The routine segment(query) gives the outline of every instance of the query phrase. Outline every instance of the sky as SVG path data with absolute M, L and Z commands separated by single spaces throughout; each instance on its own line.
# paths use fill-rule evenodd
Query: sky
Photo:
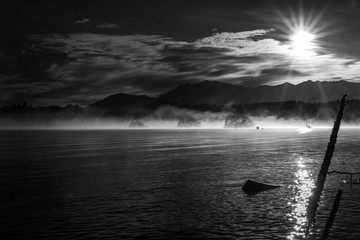
M 0 28 L 2 32 L 0 42 L 0 107 L 25 101 L 32 105 L 58 105 L 77 104 L 83 106 L 96 102 L 112 94 L 124 93 L 157 97 L 181 84 L 201 82 L 205 80 L 218 81 L 252 87 L 263 85 L 275 85 L 287 82 L 297 84 L 307 80 L 320 81 L 335 81 L 344 80 L 359 83 L 360 60 L 360 0 L 336 0 L 332 1 L 318 0 L 243 0 L 239 1 L 223 0 L 164 1 L 160 0 L 136 1 L 30 1 L 2 0 L 0 4 Z M 312 37 L 305 46 L 293 36 L 300 31 L 308 34 Z

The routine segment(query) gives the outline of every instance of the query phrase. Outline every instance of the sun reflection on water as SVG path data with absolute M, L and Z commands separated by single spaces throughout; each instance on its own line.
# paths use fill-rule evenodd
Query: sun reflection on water
M 306 211 L 309 197 L 311 194 L 314 186 L 314 182 L 306 167 L 304 163 L 304 159 L 302 157 L 298 157 L 297 164 L 298 170 L 295 174 L 295 178 L 293 188 L 294 192 L 294 196 L 288 203 L 292 208 L 292 212 L 288 216 L 291 221 L 294 222 L 294 226 L 293 230 L 288 237 L 288 239 L 297 239 L 305 237 L 305 228 L 307 219 L 306 216 Z
M 302 128 L 298 128 L 297 131 L 296 129 L 297 133 L 302 134 L 308 133 L 312 131 L 314 129 L 311 128 L 306 127 Z

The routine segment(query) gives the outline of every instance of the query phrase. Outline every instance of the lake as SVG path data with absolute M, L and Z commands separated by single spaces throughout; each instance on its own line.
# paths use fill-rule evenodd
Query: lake
M 0 239 L 200 239 L 303 239 L 306 216 L 307 201 L 321 165 L 329 138 L 331 129 L 318 129 L 300 134 L 294 129 L 266 129 L 262 130 L 228 129 L 194 129 L 144 130 L 111 130 L 1 131 L 0 146 Z M 360 185 L 349 186 L 343 183 L 342 179 L 350 179 L 347 175 L 329 174 L 327 178 L 315 225 L 311 230 L 310 239 L 319 238 L 324 227 L 338 189 L 344 190 L 341 202 L 329 239 L 360 239 Z M 360 129 L 340 129 L 337 143 L 330 170 L 360 172 Z M 273 184 L 281 185 L 281 188 L 248 196 L 240 189 L 247 179 Z

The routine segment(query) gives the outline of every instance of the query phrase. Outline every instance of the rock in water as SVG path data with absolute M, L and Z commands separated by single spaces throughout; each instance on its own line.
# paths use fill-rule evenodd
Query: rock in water
M 255 126 L 251 119 L 247 115 L 241 114 L 229 114 L 226 118 L 224 128 L 247 128 Z
M 145 123 L 139 120 L 134 120 L 130 122 L 129 125 L 130 128 L 142 128 L 146 127 Z
M 263 191 L 265 191 L 281 187 L 282 186 L 270 185 L 266 184 L 257 182 L 251 180 L 247 180 L 241 189 L 249 195 L 257 193 Z
M 196 119 L 188 118 L 184 119 L 186 118 L 179 120 L 179 123 L 178 121 L 177 127 L 200 127 L 200 121 L 199 121 Z

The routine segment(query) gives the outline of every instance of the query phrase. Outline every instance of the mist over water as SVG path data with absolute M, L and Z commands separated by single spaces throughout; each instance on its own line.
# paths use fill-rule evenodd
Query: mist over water
M 324 128 L 332 127 L 336 112 L 332 109 L 323 108 L 319 109 L 315 115 L 310 115 L 306 113 L 292 112 L 288 109 L 285 111 L 273 111 L 261 109 L 250 113 L 251 109 L 243 110 L 239 109 L 215 110 L 211 111 L 190 109 L 167 105 L 164 105 L 150 111 L 139 108 L 130 109 L 126 112 L 100 109 L 86 108 L 80 110 L 76 110 L 59 109 L 55 110 L 47 109 L 40 110 L 36 108 L 25 108 L 21 111 L 8 112 L 0 113 L 0 129 L 6 130 L 11 129 L 15 130 L 26 129 L 65 129 L 69 130 L 84 129 L 124 129 L 133 128 L 162 129 L 192 128 L 217 129 L 224 128 L 226 119 L 234 117 L 240 123 L 244 120 L 249 120 L 250 124 L 246 124 L 236 127 L 243 128 L 256 128 L 260 129 L 283 128 L 294 128 L 299 129 L 311 127 L 312 128 Z M 352 127 L 360 126 L 360 123 L 352 111 L 348 111 L 345 115 L 342 125 Z M 132 124 L 134 121 L 141 124 Z M 180 122 L 186 123 L 180 126 Z
M 16 239 L 23 237 L 35 239 L 129 239 L 138 238 L 155 239 L 184 238 L 199 239 L 210 238 L 233 239 L 303 239 L 306 204 L 325 152 L 331 129 L 318 129 L 299 135 L 295 129 L 264 129 L 260 131 L 253 129 L 206 129 L 160 130 L 142 129 L 137 131 L 121 130 L 75 131 L 2 131 L 0 141 L 0 203 L 2 214 L 0 229 L 0 239 Z M 360 196 L 359 185 L 354 185 L 351 189 L 341 181 L 346 177 L 339 175 L 328 175 L 316 223 L 311 233 L 314 238 L 319 238 L 338 188 L 342 188 L 344 193 L 330 237 L 334 239 L 360 239 L 360 208 L 358 202 Z M 341 129 L 330 170 L 353 171 L 359 165 L 360 143 L 360 129 Z M 283 186 L 279 189 L 248 196 L 240 189 L 247 179 Z
M 200 126 L 192 127 L 178 127 L 179 120 L 175 119 L 133 118 L 94 118 L 56 119 L 49 120 L 45 119 L 21 120 L 8 118 L 6 119 L 0 119 L 0 130 L 64 130 L 79 130 L 102 129 L 166 129 L 184 129 L 188 128 L 193 129 L 220 129 L 224 128 L 226 114 L 222 114 L 217 117 L 206 118 L 205 116 L 199 117 Z M 244 127 L 247 128 L 256 128 L 263 129 L 284 128 L 282 129 L 290 128 L 299 129 L 302 133 L 302 129 L 306 130 L 306 124 L 314 128 L 331 128 L 333 124 L 333 121 L 310 120 L 305 120 L 298 118 L 281 119 L 274 116 L 264 117 L 254 117 L 250 116 L 250 118 L 254 124 L 252 127 Z M 128 125 L 135 119 L 140 121 L 145 125 L 140 127 L 131 127 Z M 345 127 L 356 127 L 360 126 L 357 122 L 346 122 L 342 124 Z

